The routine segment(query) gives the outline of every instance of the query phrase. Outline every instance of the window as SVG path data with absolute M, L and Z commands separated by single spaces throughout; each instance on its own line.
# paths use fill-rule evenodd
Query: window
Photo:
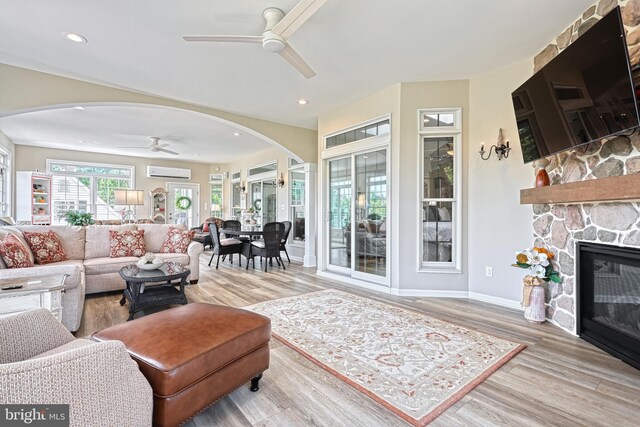
M 210 185 L 210 215 L 213 217 L 222 218 L 223 194 L 223 182 L 211 182 Z
M 290 234 L 290 239 L 292 243 L 301 243 L 305 241 L 305 174 L 302 168 L 298 167 L 296 169 L 290 170 L 289 176 L 290 188 L 290 204 L 292 228 Z
M 5 216 L 9 213 L 9 204 L 10 192 L 8 189 L 8 178 L 11 174 L 9 167 L 9 155 L 1 149 L 0 152 L 0 213 Z
M 358 128 L 349 130 L 326 138 L 325 143 L 327 149 L 338 146 L 368 138 L 383 135 L 390 133 L 390 125 L 389 118 L 381 121 L 362 126 Z
M 103 164 L 93 164 L 67 161 L 47 160 L 47 171 L 53 175 L 52 184 L 53 224 L 65 224 L 65 215 L 69 210 L 91 213 L 96 220 L 121 219 L 124 206 L 115 206 L 114 189 L 133 188 L 134 167 Z
M 232 174 L 231 189 L 231 217 L 239 220 L 242 212 L 241 203 L 241 198 L 242 192 L 241 188 L 242 184 L 240 180 L 241 176 L 241 172 L 237 172 Z
M 275 171 L 277 170 L 277 162 L 273 162 L 268 164 L 248 169 L 248 176 L 252 176 L 257 175 L 264 173 Z
M 461 134 L 460 109 L 444 109 L 440 110 L 419 110 L 420 158 L 421 165 L 420 206 L 421 210 L 420 227 L 420 266 L 425 269 L 434 268 L 459 268 L 458 252 L 460 244 L 458 234 L 458 207 L 460 190 L 460 182 L 458 174 L 460 169 L 460 142 Z

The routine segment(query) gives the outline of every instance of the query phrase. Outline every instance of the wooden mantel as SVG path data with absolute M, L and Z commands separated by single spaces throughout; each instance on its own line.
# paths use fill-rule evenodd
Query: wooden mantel
M 538 188 L 522 189 L 520 192 L 520 204 L 557 204 L 614 201 L 640 200 L 640 174 L 629 175 L 587 180 Z

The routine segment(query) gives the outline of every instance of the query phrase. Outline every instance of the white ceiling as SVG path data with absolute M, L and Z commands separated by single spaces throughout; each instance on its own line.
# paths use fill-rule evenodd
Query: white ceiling
M 399 82 L 464 79 L 480 75 L 534 55 L 592 4 L 594 0 L 368 0 L 328 0 L 288 41 L 318 74 L 307 80 L 279 56 L 264 51 L 259 44 L 227 43 L 186 43 L 180 36 L 188 34 L 236 34 L 259 35 L 264 29 L 263 10 L 270 6 L 281 8 L 286 14 L 298 0 L 182 0 L 121 0 L 99 1 L 75 0 L 1 0 L 0 8 L 0 62 L 162 96 L 274 121 L 315 129 L 318 115 Z M 87 44 L 73 43 L 62 37 L 61 32 L 76 32 L 89 39 Z M 300 96 L 311 100 L 305 107 L 295 104 Z
M 0 129 L 16 144 L 124 155 L 149 158 L 158 158 L 207 163 L 228 163 L 248 153 L 256 153 L 272 146 L 268 143 L 238 127 L 205 114 L 164 107 L 130 105 L 85 105 L 85 111 L 70 107 L 31 112 L 0 118 Z M 131 148 L 150 146 L 151 137 L 160 137 L 160 143 L 170 144 L 166 149 L 180 153 L 178 156 L 161 152 L 152 152 L 147 148 Z M 242 135 L 234 136 L 235 131 Z

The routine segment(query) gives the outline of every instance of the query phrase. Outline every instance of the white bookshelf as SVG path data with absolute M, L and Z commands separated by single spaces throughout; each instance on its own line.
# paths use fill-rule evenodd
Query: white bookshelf
M 52 216 L 51 192 L 52 188 L 52 179 L 51 175 L 39 172 L 25 171 L 18 171 L 16 174 L 16 221 L 36 225 L 50 225 Z

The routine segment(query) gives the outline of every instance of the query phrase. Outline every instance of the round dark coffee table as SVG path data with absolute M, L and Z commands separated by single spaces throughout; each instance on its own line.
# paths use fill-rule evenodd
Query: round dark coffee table
M 120 276 L 125 280 L 126 284 L 120 304 L 124 305 L 128 299 L 130 303 L 128 320 L 132 320 L 135 314 L 139 311 L 154 307 L 188 303 L 184 290 L 190 270 L 180 264 L 172 262 L 167 262 L 157 270 L 142 270 L 136 265 L 124 266 L 119 272 Z

